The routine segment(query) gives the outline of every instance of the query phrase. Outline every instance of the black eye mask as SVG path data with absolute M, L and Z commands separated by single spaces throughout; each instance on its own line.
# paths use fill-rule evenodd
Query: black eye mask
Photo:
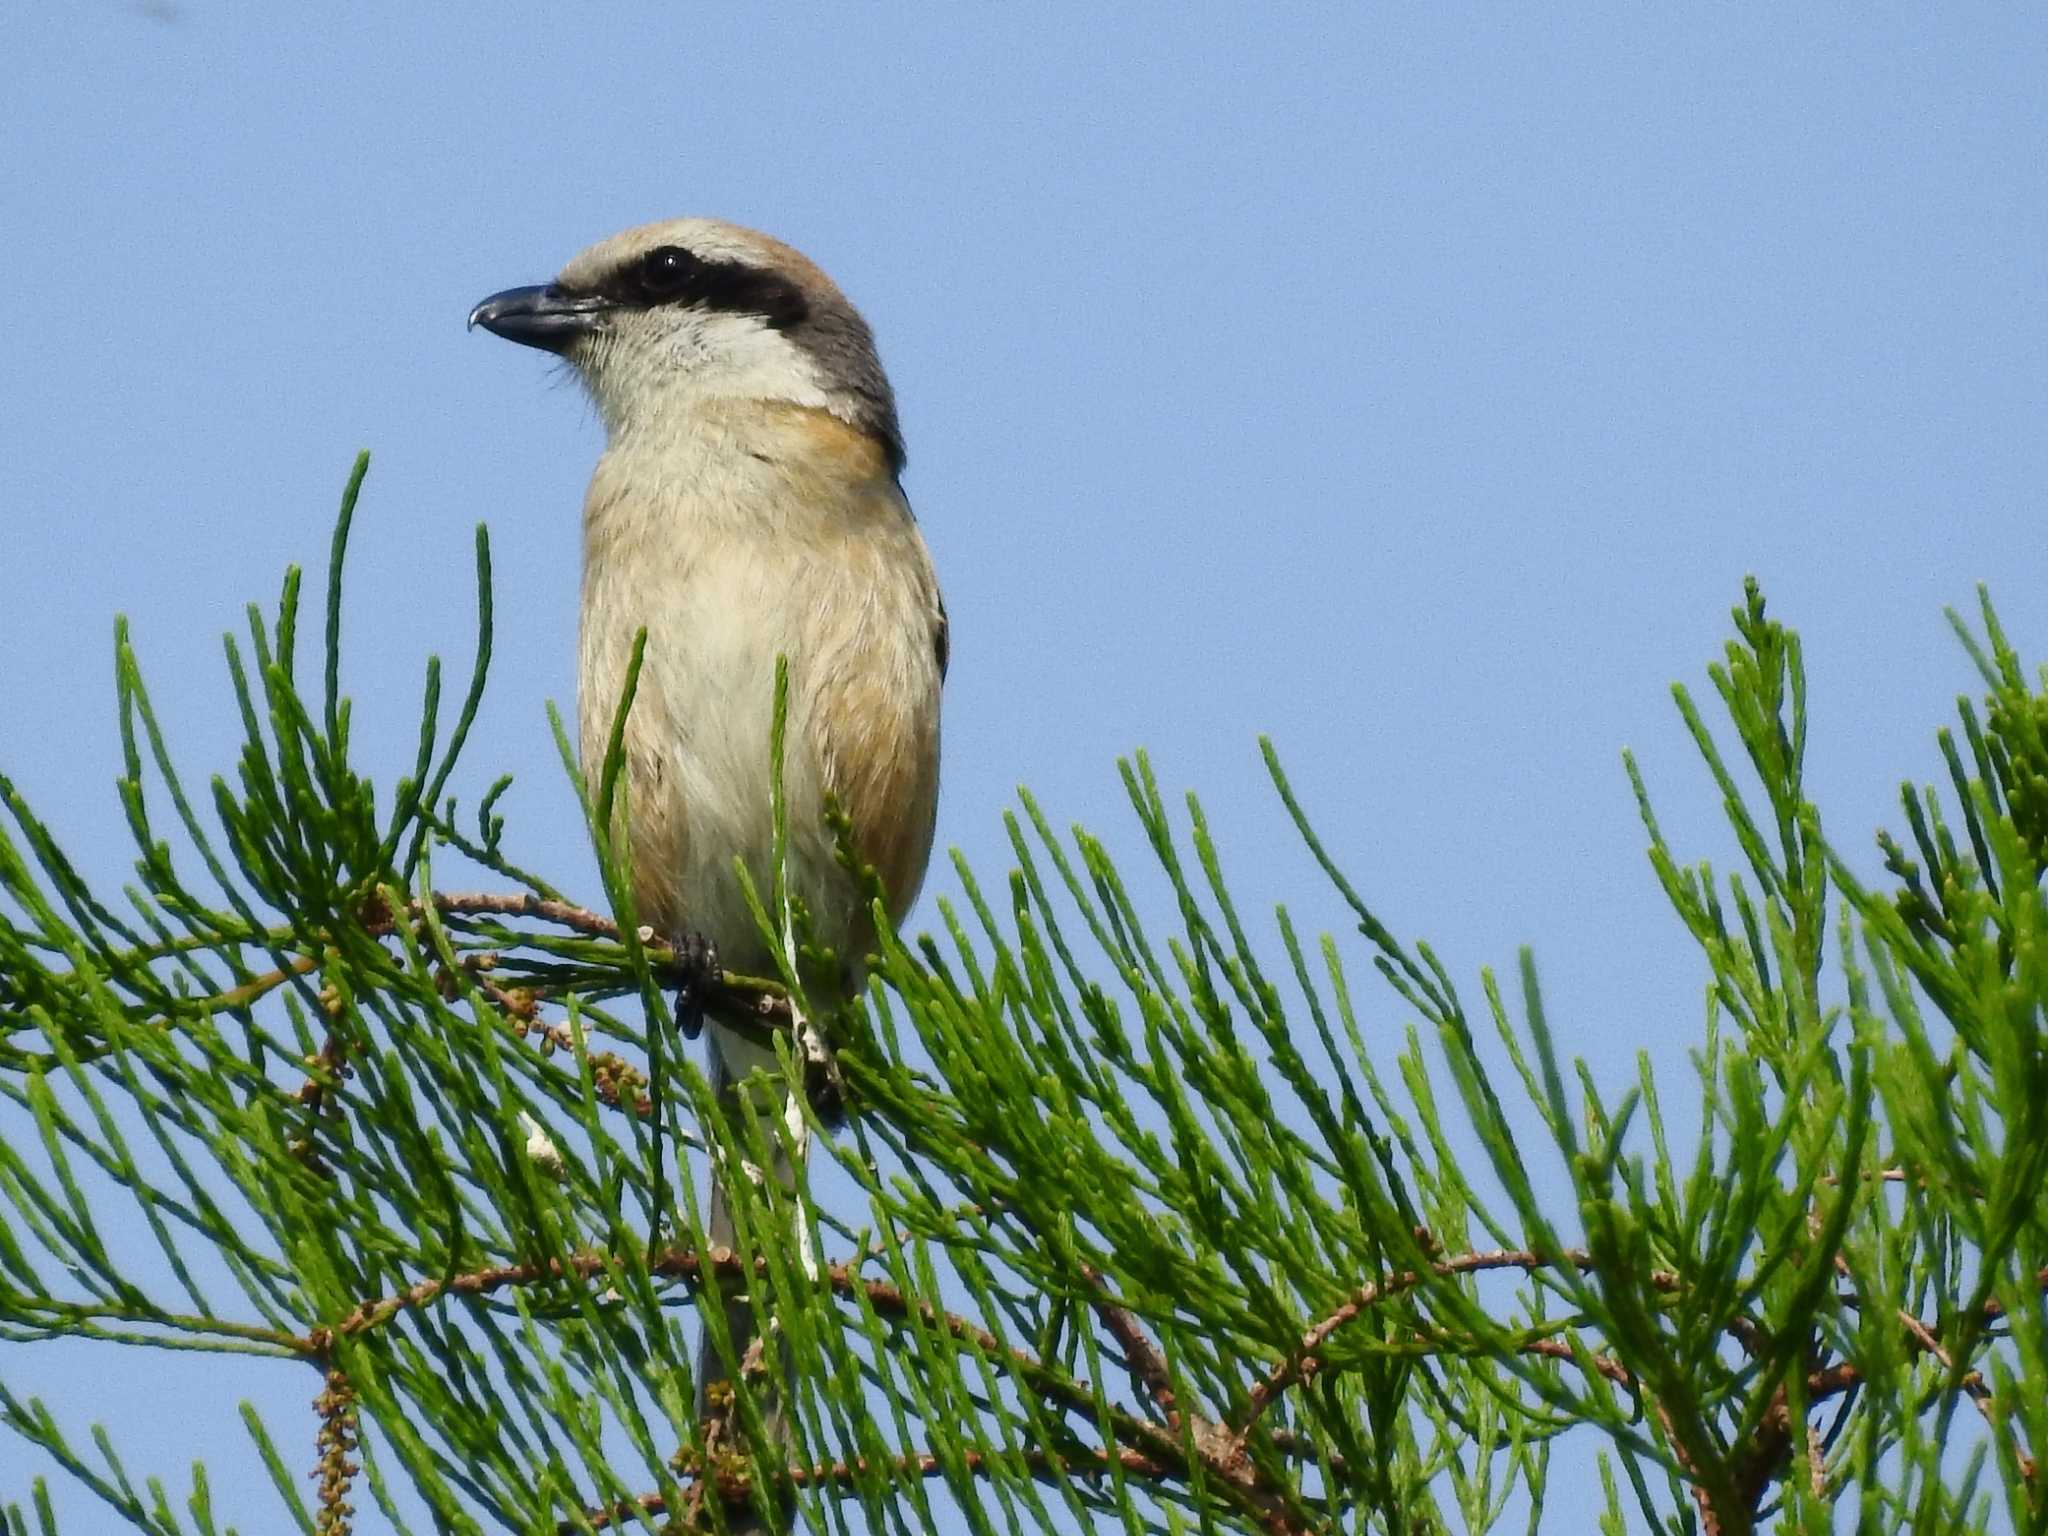
M 782 274 L 737 261 L 705 259 L 681 246 L 657 247 L 622 267 L 602 284 L 601 293 L 619 306 L 644 309 L 673 304 L 759 317 L 774 330 L 786 330 L 806 320 L 811 304 L 800 287 Z

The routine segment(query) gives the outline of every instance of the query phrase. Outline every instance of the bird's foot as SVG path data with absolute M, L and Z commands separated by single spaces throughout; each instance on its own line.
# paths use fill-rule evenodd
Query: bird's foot
M 704 1024 L 706 999 L 722 973 L 716 946 L 702 933 L 692 932 L 684 936 L 673 945 L 673 960 L 678 976 L 674 1007 L 676 1022 L 684 1037 L 693 1040 L 701 1033 Z

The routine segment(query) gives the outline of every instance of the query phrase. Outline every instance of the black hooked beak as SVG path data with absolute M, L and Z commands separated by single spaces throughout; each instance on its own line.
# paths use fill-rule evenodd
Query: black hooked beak
M 480 325 L 497 335 L 522 344 L 561 354 L 593 328 L 612 303 L 598 295 L 573 292 L 551 284 L 509 289 L 486 298 L 469 313 L 468 326 L 472 329 Z

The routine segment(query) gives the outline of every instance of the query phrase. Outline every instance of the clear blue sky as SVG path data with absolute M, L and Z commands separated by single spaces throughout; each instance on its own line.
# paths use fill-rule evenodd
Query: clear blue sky
M 350 629 L 359 757 L 389 782 L 410 758 L 421 657 L 467 658 L 471 527 L 491 522 L 500 584 L 497 681 L 470 753 L 469 794 L 508 767 L 515 846 L 571 885 L 588 877 L 542 708 L 572 698 L 577 504 L 601 435 L 587 407 L 532 354 L 462 328 L 468 307 L 624 225 L 688 211 L 759 224 L 816 256 L 871 317 L 904 406 L 911 494 L 936 555 L 954 623 L 941 836 L 990 874 L 1005 865 L 999 818 L 1018 782 L 1138 858 L 1113 759 L 1148 745 L 1167 784 L 1201 789 L 1249 906 L 1289 898 L 1312 924 L 1340 921 L 1283 831 L 1253 741 L 1272 732 L 1339 856 L 1398 933 L 1431 937 L 1461 977 L 1534 943 L 1562 1041 L 1613 1086 L 1645 1046 L 1671 1064 L 1700 1031 L 1702 971 L 1656 896 L 1617 753 L 1636 745 L 1682 852 L 1726 848 L 1665 693 L 1714 654 L 1748 571 L 1805 636 L 1814 684 L 1813 774 L 1832 836 L 1864 862 L 1901 777 L 1938 771 L 1930 734 L 1972 679 L 1940 616 L 1987 579 L 2023 649 L 2047 654 L 2048 17 L 2019 7 L 1570 7 L 1568 21 L 1497 8 L 962 6 L 279 7 L 212 0 L 18 7 L 0 55 L 0 224 L 7 351 L 0 414 L 0 762 L 99 879 L 118 881 L 131 856 L 115 817 L 111 615 L 129 613 L 160 705 L 192 770 L 225 768 L 233 724 L 217 639 L 295 558 L 318 570 L 342 476 L 360 446 L 377 455 L 357 531 Z M 105 1411 L 137 1468 L 171 1475 L 204 1453 L 245 1531 L 274 1511 L 210 1369 L 139 1357 L 10 1349 L 4 1371 L 79 1426 Z M 297 1375 L 258 1394 L 282 1430 L 314 1388 Z M 157 1370 L 195 1398 L 168 1414 L 143 1386 Z M 25 1494 L 27 1465 L 0 1448 L 0 1499 Z M 1391 1034 L 1406 1014 L 1377 993 L 1369 1016 Z

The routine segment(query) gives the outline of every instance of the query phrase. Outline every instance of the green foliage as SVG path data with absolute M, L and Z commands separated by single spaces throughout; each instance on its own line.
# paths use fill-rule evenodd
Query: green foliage
M 1094 835 L 1058 831 L 1028 794 L 1007 824 L 1017 867 L 993 887 L 965 868 L 932 938 L 883 937 L 864 1000 L 830 1023 L 850 1119 L 809 1129 L 847 1194 L 830 1201 L 768 1181 L 734 1190 L 736 1250 L 707 1246 L 700 1203 L 704 1151 L 761 1165 L 790 1127 L 743 1095 L 729 1121 L 670 1032 L 674 956 L 636 923 L 615 827 L 618 747 L 586 786 L 560 743 L 603 870 L 604 906 L 586 909 L 508 860 L 497 779 L 467 824 L 447 791 L 489 668 L 489 544 L 478 532 L 479 642 L 470 684 L 447 732 L 430 661 L 416 758 L 384 801 L 349 756 L 350 702 L 340 694 L 340 582 L 360 463 L 334 536 L 317 698 L 298 682 L 299 575 L 226 651 L 245 739 L 204 820 L 178 778 L 124 630 L 115 638 L 125 813 L 140 855 L 118 900 L 86 882 L 9 783 L 0 796 L 0 1337 L 207 1350 L 305 1374 L 312 1424 L 244 1422 L 296 1528 L 333 1536 L 370 1504 L 392 1531 L 721 1530 L 743 1510 L 812 1530 L 1487 1530 L 1505 1519 L 1577 1529 L 1583 1511 L 1545 1506 L 1561 1437 L 1598 1445 L 1601 1529 L 1819 1529 L 1846 1506 L 1863 1530 L 2048 1530 L 2040 1451 L 2048 1441 L 2048 1071 L 2042 870 L 2048 859 L 2048 686 L 2029 682 L 1987 604 L 1967 642 L 1989 694 L 1938 738 L 1950 793 L 1905 789 L 1907 843 L 1881 838 L 1890 884 L 1866 889 L 1828 843 L 1802 778 L 1807 704 L 1799 645 L 1750 588 L 1712 681 L 1728 725 L 1719 735 L 1684 688 L 1676 702 L 1722 795 L 1743 867 L 1725 876 L 1674 851 L 1630 762 L 1656 876 L 1706 963 L 1690 1115 L 1644 1055 L 1619 1093 L 1557 1053 L 1532 958 L 1462 991 L 1428 944 L 1404 942 L 1345 879 L 1267 748 L 1275 788 L 1356 923 L 1355 936 L 1305 936 L 1282 909 L 1256 937 L 1198 801 L 1170 804 L 1142 755 L 1123 776 L 1163 901 L 1142 899 Z M 134 1527 L 165 1533 L 217 1529 L 204 1469 L 181 1499 L 7 1387 L 0 1364 L 0 1420 Z M 782 978 L 724 977 L 713 1003 L 789 1044 Z M 742 1287 L 779 1327 L 779 1352 L 733 1350 L 720 1301 Z M 1393 1042 L 1362 1019 L 1352 973 L 1368 959 L 1410 1024 Z M 739 1383 L 698 1419 L 692 1370 L 702 1327 Z M 57 1528 L 40 1482 L 3 1516 L 9 1535 Z M 484 875 L 488 891 L 438 886 L 436 863 Z M 772 931 L 788 921 L 781 883 L 755 906 Z M 781 1053 L 793 1089 L 808 1070 L 801 1041 Z

